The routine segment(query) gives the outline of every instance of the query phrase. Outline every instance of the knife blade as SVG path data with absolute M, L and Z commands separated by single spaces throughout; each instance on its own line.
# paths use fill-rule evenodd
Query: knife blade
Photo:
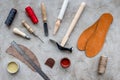
M 46 36 L 48 36 L 48 28 L 47 23 L 44 23 L 44 31 Z

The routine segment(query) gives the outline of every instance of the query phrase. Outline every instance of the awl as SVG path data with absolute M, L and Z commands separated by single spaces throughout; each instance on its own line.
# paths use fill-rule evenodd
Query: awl
M 45 5 L 42 1 L 41 6 L 41 10 L 43 22 L 44 30 L 45 36 L 48 36 L 48 30 L 47 21 L 47 17 Z
M 41 40 L 41 42 L 43 42 L 44 43 L 43 40 L 41 40 L 41 38 L 39 38 L 39 36 L 35 34 L 35 31 L 33 30 L 30 25 L 27 24 L 27 22 L 25 20 L 22 21 L 23 26 L 25 27 L 30 33 L 33 34 L 35 37 L 39 38 Z
M 30 40 L 30 37 L 26 34 L 18 29 L 19 28 L 15 28 L 13 29 L 13 33 L 14 33 L 18 35 L 27 39 Z

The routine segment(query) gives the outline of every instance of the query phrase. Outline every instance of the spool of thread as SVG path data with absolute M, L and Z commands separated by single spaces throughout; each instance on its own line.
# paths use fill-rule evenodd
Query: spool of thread
M 35 14 L 33 10 L 30 6 L 27 6 L 25 9 L 27 14 L 30 18 L 33 23 L 36 24 L 38 23 L 38 19 Z
M 12 8 L 9 13 L 7 18 L 5 22 L 6 25 L 9 26 L 11 25 L 14 19 L 17 12 L 17 10 L 13 8 Z
M 106 73 L 105 72 L 106 68 L 108 59 L 109 58 L 105 56 L 101 56 L 99 61 L 98 72 L 100 74 Z

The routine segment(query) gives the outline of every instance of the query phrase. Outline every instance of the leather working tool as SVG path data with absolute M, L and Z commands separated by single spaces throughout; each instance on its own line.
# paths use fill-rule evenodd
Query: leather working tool
M 21 49 L 15 41 L 13 41 L 12 43 L 11 41 L 11 46 L 15 48 L 18 53 L 22 56 L 23 56 L 24 59 L 36 70 L 36 72 L 40 73 L 38 74 L 41 75 L 44 79 L 45 80 L 50 80 L 46 74 L 35 64 L 32 60 L 22 49 L 22 47 Z
M 36 35 L 34 30 L 33 30 L 29 24 L 27 24 L 27 22 L 23 20 L 22 23 L 25 28 L 32 34 L 36 37 L 42 42 L 44 43 L 42 39 L 37 35 Z
M 31 39 L 28 35 L 21 31 L 17 28 L 15 28 L 12 30 L 14 31 L 12 32 L 16 34 L 29 40 Z
M 45 36 L 48 36 L 48 30 L 47 21 L 47 17 L 45 5 L 42 1 L 41 6 L 41 10 L 43 22 L 44 30 Z

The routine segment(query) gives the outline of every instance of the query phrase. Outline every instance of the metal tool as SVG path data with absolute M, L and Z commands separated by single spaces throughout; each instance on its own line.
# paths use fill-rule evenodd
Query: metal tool
M 48 30 L 47 21 L 47 17 L 45 5 L 42 1 L 41 6 L 41 10 L 43 22 L 44 24 L 43 23 L 44 29 L 45 36 L 48 36 Z
M 72 47 L 70 48 L 63 47 L 56 42 L 55 40 L 49 39 L 50 41 L 56 44 L 59 50 L 72 52 L 73 48 Z
M 38 74 L 41 75 L 44 79 L 45 80 L 50 80 L 46 74 L 36 65 L 28 55 L 24 52 L 22 48 L 21 49 L 15 41 L 13 41 L 12 43 L 11 41 L 11 46 L 15 48 L 18 53 L 22 56 L 23 56 L 24 59 L 36 70 L 36 72 L 40 73 Z
M 31 39 L 28 35 L 21 31 L 17 28 L 14 28 L 13 30 L 13 34 L 14 33 L 21 36 L 22 37 L 23 37 L 29 40 Z
M 36 35 L 34 30 L 32 29 L 30 25 L 29 26 L 25 20 L 23 20 L 22 23 L 25 28 L 32 34 L 36 37 L 40 39 L 38 40 L 42 40 L 40 41 L 44 43 L 42 39 L 37 35 Z

